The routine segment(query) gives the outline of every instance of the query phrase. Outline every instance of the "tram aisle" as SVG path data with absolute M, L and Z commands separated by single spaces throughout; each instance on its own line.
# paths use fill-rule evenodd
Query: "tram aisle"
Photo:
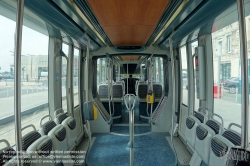
M 127 106 L 123 105 L 122 114 L 122 120 L 120 122 L 116 122 L 111 128 L 111 132 L 119 134 L 129 134 L 129 112 L 126 107 Z M 135 122 L 134 130 L 135 134 L 142 134 L 147 133 L 151 131 L 150 124 L 139 121 L 139 109 L 137 104 L 134 109 L 134 124 Z
M 129 162 L 130 160 L 129 156 L 130 152 L 129 145 L 129 111 L 124 106 L 122 114 L 122 122 L 112 125 L 111 132 L 110 134 L 93 134 L 93 138 L 95 140 L 86 157 L 86 162 L 88 166 L 100 166 L 104 165 L 115 166 L 129 166 Z M 134 110 L 135 115 L 134 120 L 135 120 L 134 133 L 135 134 L 134 141 L 134 166 L 148 166 L 152 165 L 163 166 L 173 166 L 175 163 L 175 157 L 173 152 L 166 138 L 170 134 L 166 133 L 150 133 L 150 125 L 139 121 L 139 115 L 138 106 L 136 106 Z
M 113 166 L 129 166 L 129 146 L 128 148 L 129 137 L 125 136 L 121 136 L 110 134 L 94 134 L 95 140 L 87 155 L 86 162 L 88 166 L 102 166 L 106 165 Z M 135 136 L 134 141 L 134 166 L 149 166 L 153 165 L 162 166 L 173 166 L 175 163 L 175 157 L 173 152 L 165 137 L 170 135 L 166 133 L 151 133 L 151 134 L 140 136 Z

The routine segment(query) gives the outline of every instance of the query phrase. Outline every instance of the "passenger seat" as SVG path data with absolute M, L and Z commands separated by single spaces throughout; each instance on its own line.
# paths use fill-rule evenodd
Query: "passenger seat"
M 103 83 L 99 85 L 98 88 L 98 97 L 103 100 L 108 101 L 108 84 L 107 83 Z
M 54 112 L 55 118 L 56 125 L 57 124 L 61 124 L 65 127 L 66 131 L 67 143 L 68 150 L 71 150 L 75 148 L 76 141 L 77 137 L 76 128 L 76 120 L 72 117 L 67 115 L 67 113 L 64 113 L 63 109 L 61 108 L 59 109 L 58 109 Z
M 207 117 L 206 113 L 205 113 L 200 110 L 204 110 L 203 108 L 199 108 L 199 111 L 198 112 L 194 111 L 194 115 L 190 115 L 186 120 L 186 128 L 185 135 L 188 146 L 193 150 L 191 151 L 194 151 L 196 136 L 196 127 L 202 123 L 205 123 L 206 121 L 206 117 Z
M 66 156 L 70 154 L 64 153 L 69 149 L 68 146 L 66 135 L 66 128 L 61 124 L 56 125 L 56 124 L 52 119 L 50 115 L 47 115 L 40 120 L 40 127 L 41 127 L 40 131 L 41 135 L 48 135 L 51 139 L 53 144 L 54 154 L 56 161 L 56 163 L 63 163 L 67 165 L 73 165 L 73 160 L 72 162 L 64 163 L 63 159 L 64 155 L 69 161 L 70 159 L 70 157 L 66 157 Z M 50 118 L 50 120 L 43 124 L 42 125 L 42 121 L 46 118 Z
M 239 146 L 241 145 L 241 134 L 231 129 L 230 130 L 231 126 L 236 126 L 240 128 L 241 128 L 241 126 L 237 124 L 233 123 L 230 123 L 228 129 L 224 131 L 222 135 L 220 135 L 218 134 L 213 137 L 211 141 L 211 147 L 209 161 L 209 165 L 214 166 L 225 166 L 227 162 L 229 153 L 232 147 Z
M 32 127 L 33 129 L 34 130 L 28 133 L 24 136 L 22 138 L 22 147 L 23 151 L 27 154 L 31 162 L 31 166 L 51 165 L 52 166 L 54 165 L 54 157 L 52 153 L 51 155 L 51 151 L 53 151 L 53 145 L 52 141 L 49 136 L 41 136 L 41 135 L 36 129 L 34 125 L 29 125 L 21 129 L 22 131 L 27 128 Z M 37 161 L 41 161 L 42 162 L 37 162 Z
M 216 116 L 220 118 L 221 119 L 221 123 L 216 120 L 212 118 L 207 121 L 206 124 L 204 124 L 202 123 L 197 126 L 196 130 L 196 134 L 195 149 L 198 154 L 205 163 L 208 164 L 209 162 L 210 148 L 212 137 L 217 134 L 221 134 L 223 131 L 223 121 L 222 117 L 216 114 L 211 115 L 214 116 Z
M 142 118 L 144 117 L 148 117 L 147 110 L 147 105 L 146 98 L 148 91 L 148 84 L 145 82 L 138 82 L 138 84 L 136 90 L 137 99 L 139 104 L 138 103 L 139 107 L 139 115 L 140 115 L 139 119 L 144 122 L 148 122 L 148 119 Z
M 0 139 L 0 143 L 5 143 L 6 145 L 7 146 L 2 149 L 0 149 L 0 165 L 8 166 L 12 166 L 16 165 L 17 158 L 16 157 L 16 151 L 12 148 L 7 140 L 3 139 L 1 141 Z

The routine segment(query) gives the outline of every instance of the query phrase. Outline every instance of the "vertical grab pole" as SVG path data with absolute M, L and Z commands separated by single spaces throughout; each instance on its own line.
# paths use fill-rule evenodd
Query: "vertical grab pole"
M 88 71 L 89 67 L 89 51 L 90 43 L 90 39 L 87 34 L 85 34 L 88 40 L 87 44 L 86 53 L 86 58 L 85 73 L 85 79 L 86 83 L 85 90 L 85 101 L 88 101 L 88 96 L 89 94 L 88 95 L 89 91 L 88 93 L 89 89 L 88 91 L 89 82 L 89 78 L 88 80 L 89 76 L 88 72 L 89 70 Z
M 131 108 L 130 113 L 130 166 L 133 166 L 134 164 L 134 110 L 135 109 Z M 129 97 L 129 101 L 131 101 L 131 94 Z
M 112 114 L 114 117 L 115 111 L 114 105 L 113 94 L 113 77 L 114 79 L 113 66 L 114 64 L 112 60 L 111 61 L 111 69 L 110 67 L 111 73 L 111 100 L 113 112 Z
M 172 32 L 170 36 L 169 43 L 170 48 L 171 62 L 171 67 L 172 83 L 172 87 L 173 91 L 172 95 L 173 99 L 172 106 L 172 122 L 171 137 L 171 141 L 173 148 L 173 149 L 175 156 L 175 164 L 178 165 L 177 160 L 177 156 L 174 145 L 173 140 L 174 128 L 174 124 L 175 108 L 175 72 L 174 59 L 173 48 L 172 37 L 174 32 Z
M 111 92 L 111 87 L 112 89 L 111 85 L 112 87 L 111 72 L 111 60 L 112 59 L 108 58 L 108 66 L 107 64 L 108 67 L 107 68 L 108 72 L 107 70 L 108 84 L 108 98 L 109 108 L 110 114 L 110 118 L 112 118 L 112 114 L 111 99 L 112 99 Z
M 15 133 L 16 149 L 17 153 L 18 165 L 23 165 L 21 161 L 22 161 L 22 157 L 20 152 L 22 151 L 22 144 L 21 125 L 21 82 L 20 78 L 21 74 L 21 58 L 22 38 L 22 30 L 23 20 L 24 4 L 24 0 L 19 0 L 17 3 L 17 16 L 16 23 L 15 50 L 14 62 L 15 66 L 14 71 L 14 105 L 15 125 Z
M 127 94 L 124 96 L 124 100 L 126 107 L 129 111 L 129 124 L 130 140 L 129 144 L 130 152 L 130 166 L 133 166 L 134 164 L 134 114 L 135 100 L 136 102 L 135 97 L 135 95 L 133 94 Z M 133 104 L 132 101 L 132 96 L 133 98 Z M 127 102 L 127 98 L 128 96 L 128 100 Z
M 240 43 L 240 55 L 242 64 L 241 71 L 243 77 L 242 78 L 242 96 L 243 96 L 242 100 L 242 104 L 241 111 L 242 111 L 241 118 L 241 122 L 242 128 L 241 135 L 242 139 L 241 143 L 241 147 L 246 149 L 247 147 L 248 149 L 248 134 L 249 114 L 249 98 L 248 79 L 248 56 L 246 32 L 245 14 L 244 5 L 244 0 L 237 0 L 238 12 L 239 23 Z
M 127 95 L 128 93 L 128 76 L 129 78 L 128 71 L 128 62 L 127 65 Z
M 149 90 L 151 90 L 153 93 L 153 85 L 154 71 L 153 56 L 151 56 L 150 60 L 150 64 L 151 70 L 150 75 L 151 79 L 150 77 L 151 80 Z M 152 121 L 152 115 L 153 105 L 151 102 L 150 107 L 150 121 Z

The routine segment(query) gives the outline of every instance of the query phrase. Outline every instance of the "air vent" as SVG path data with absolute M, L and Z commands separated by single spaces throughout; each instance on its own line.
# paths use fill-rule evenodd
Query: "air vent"
M 140 52 L 144 50 L 145 50 L 145 46 L 118 46 L 114 47 L 115 51 L 120 52 Z

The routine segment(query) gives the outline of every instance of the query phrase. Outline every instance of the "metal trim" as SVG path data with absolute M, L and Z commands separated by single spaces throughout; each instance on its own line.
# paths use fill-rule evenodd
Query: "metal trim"
M 71 5 L 74 5 L 75 8 L 77 7 L 82 13 L 78 13 L 82 16 L 82 14 L 86 17 L 85 20 L 85 21 L 90 23 L 89 25 L 88 23 L 89 27 L 91 23 L 92 27 L 93 25 L 92 31 L 94 27 L 95 31 L 97 31 L 98 35 L 98 37 L 101 37 L 109 47 L 112 47 L 113 45 L 112 43 L 103 29 L 101 25 L 94 14 L 94 13 L 91 8 L 87 1 L 81 0 L 73 0 L 73 2 L 70 0 Z M 87 17 L 87 21 L 86 19 Z M 74 1 L 74 4 L 73 3 Z
M 16 23 L 15 42 L 15 52 L 14 61 L 15 67 L 14 72 L 14 105 L 15 125 L 15 132 L 16 150 L 17 152 L 21 152 L 22 150 L 22 142 L 21 123 L 21 76 L 21 59 L 22 39 L 22 28 L 23 24 L 24 4 L 24 0 L 19 0 L 17 3 L 17 8 Z M 22 155 L 21 153 L 17 153 L 17 158 L 20 165 L 22 166 Z
M 237 0 L 238 13 L 239 23 L 240 43 L 240 54 L 242 65 L 241 69 L 242 77 L 242 98 L 241 117 L 241 122 L 242 128 L 241 135 L 242 139 L 241 146 L 243 148 L 248 148 L 249 144 L 248 142 L 248 138 L 249 110 L 249 98 L 248 79 L 248 56 L 246 31 L 245 12 L 244 0 Z
M 174 15 L 177 15 L 179 12 L 183 7 L 183 3 L 184 3 L 184 6 L 187 3 L 186 0 L 183 2 L 181 0 L 176 0 L 178 1 L 172 0 L 171 1 L 170 3 L 164 12 L 155 29 L 148 40 L 146 44 L 147 45 L 151 45 L 149 44 L 153 43 L 158 40 L 158 39 L 175 17 Z M 181 6 L 180 8 L 179 10 L 179 6 Z M 174 16 L 173 18 L 171 17 Z

